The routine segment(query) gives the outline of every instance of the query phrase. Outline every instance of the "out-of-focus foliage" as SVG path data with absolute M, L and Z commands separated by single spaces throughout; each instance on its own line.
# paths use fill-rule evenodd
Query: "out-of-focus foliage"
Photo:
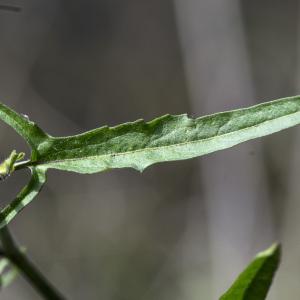
M 18 271 L 7 258 L 3 257 L 0 260 L 0 290 L 8 286 L 12 283 L 19 273 Z

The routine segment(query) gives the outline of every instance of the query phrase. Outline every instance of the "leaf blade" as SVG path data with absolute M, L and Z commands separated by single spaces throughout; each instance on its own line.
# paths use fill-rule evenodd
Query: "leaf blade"
M 35 164 L 45 167 L 81 173 L 94 173 L 116 168 L 130 167 L 142 171 L 147 167 L 155 163 L 169 161 L 187 159 L 203 155 L 231 147 L 240 143 L 256 138 L 271 134 L 296 125 L 300 124 L 300 97 L 298 96 L 268 102 L 248 108 L 225 112 L 193 119 L 189 118 L 185 115 L 172 116 L 168 115 L 155 119 L 147 123 L 141 120 L 112 127 L 104 127 L 87 132 L 83 134 L 67 137 L 49 138 L 43 149 L 39 154 Z
M 272 283 L 273 278 L 278 267 L 280 262 L 281 250 L 280 245 L 275 244 L 268 249 L 258 254 L 245 270 L 241 273 L 237 279 L 226 293 L 222 296 L 221 296 L 220 300 L 264 300 Z
M 140 171 L 153 164 L 160 162 L 188 159 L 228 148 L 243 142 L 270 134 L 300 124 L 300 95 L 264 103 L 251 107 L 206 116 L 195 119 L 191 119 L 184 115 L 173 116 L 167 115 L 148 122 L 141 120 L 112 127 L 103 127 L 73 136 L 54 138 L 43 132 L 37 125 L 18 114 L 4 105 L 0 105 L 0 117 L 13 126 L 17 131 L 24 136 L 33 149 L 30 163 L 20 164 L 23 166 L 40 166 L 45 169 L 51 168 L 82 173 L 94 173 L 116 168 L 125 168 L 130 167 Z M 19 132 L 21 126 L 18 122 L 23 122 L 27 128 L 23 131 Z M 10 117 L 3 117 L 6 113 Z M 14 119 L 12 124 L 8 120 Z M 17 124 L 14 123 L 17 118 Z
M 34 151 L 42 144 L 44 140 L 48 138 L 48 135 L 41 130 L 34 122 L 30 121 L 27 117 L 16 112 L 7 106 L 0 102 L 0 119 L 13 128 L 20 136 L 24 138 Z

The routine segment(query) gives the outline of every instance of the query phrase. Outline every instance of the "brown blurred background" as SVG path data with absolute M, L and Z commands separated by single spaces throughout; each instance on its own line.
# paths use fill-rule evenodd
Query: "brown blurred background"
M 70 299 L 141 300 L 182 300 L 217 299 L 228 287 L 257 251 L 263 250 L 276 240 L 283 241 L 283 261 L 268 299 L 297 299 L 300 292 L 300 267 L 299 210 L 300 136 L 299 127 L 262 139 L 248 142 L 227 150 L 192 160 L 160 164 L 151 167 L 141 174 L 132 170 L 119 170 L 87 176 L 50 170 L 47 184 L 39 196 L 12 222 L 11 227 L 21 244 L 25 245 L 34 261 L 56 286 Z M 14 4 L 23 8 L 21 13 L 0 11 L 0 97 L 2 102 L 27 115 L 51 135 L 70 135 L 107 124 L 112 125 L 141 118 L 148 120 L 166 113 L 178 114 L 186 112 L 194 116 L 251 105 L 264 101 L 297 94 L 300 83 L 299 50 L 299 1 L 176 0 L 172 1 L 118 0 L 27 0 L 0 1 L 0 4 Z M 0 131 L 1 146 L 0 154 L 3 158 L 13 149 L 29 151 L 28 147 L 15 132 L 1 122 Z M 2 300 L 28 299 L 40 299 L 22 277 L 0 293 Z M 23 170 L 1 184 L 1 206 L 11 200 L 29 178 L 29 174 Z

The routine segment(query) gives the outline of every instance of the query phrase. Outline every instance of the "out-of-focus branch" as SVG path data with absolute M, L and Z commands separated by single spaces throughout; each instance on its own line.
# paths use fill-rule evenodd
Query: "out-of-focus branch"
M 23 9 L 21 7 L 8 5 L 0 5 L 0 10 L 2 10 L 14 12 L 19 12 Z
M 55 300 L 61 300 L 65 299 L 48 281 L 32 263 L 18 246 L 15 242 L 9 231 L 7 225 L 0 230 L 0 239 L 2 246 L 2 255 L 4 256 L 14 264 L 30 283 L 40 294 L 44 299 Z

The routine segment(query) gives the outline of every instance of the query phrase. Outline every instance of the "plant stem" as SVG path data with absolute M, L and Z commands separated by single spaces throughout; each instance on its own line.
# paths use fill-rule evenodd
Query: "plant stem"
M 16 162 L 14 165 L 14 169 L 16 170 L 20 170 L 30 166 L 31 161 L 29 160 L 25 160 L 27 161 Z
M 65 299 L 47 280 L 25 255 L 16 244 L 14 240 L 9 231 L 7 226 L 0 229 L 0 238 L 2 245 L 3 254 L 14 264 L 25 277 L 29 282 L 39 293 L 44 299 L 53 300 L 61 300 Z

